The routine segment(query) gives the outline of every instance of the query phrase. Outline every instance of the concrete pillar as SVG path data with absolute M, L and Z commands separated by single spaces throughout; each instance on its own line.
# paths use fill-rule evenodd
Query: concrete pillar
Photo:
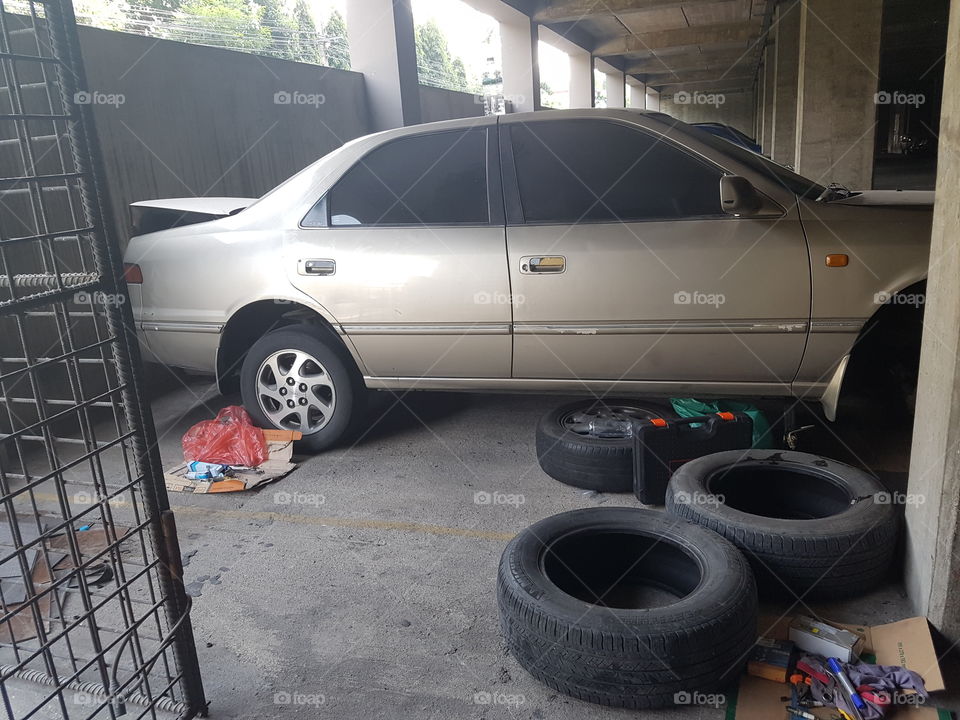
M 503 93 L 507 101 L 511 103 L 514 112 L 526 112 L 541 109 L 538 49 L 539 36 L 537 24 L 524 15 L 506 20 L 500 20 L 500 32 L 502 52 Z
M 774 91 L 776 83 L 775 48 L 772 44 L 768 44 L 763 53 L 763 97 L 762 120 L 761 138 L 759 142 L 761 146 L 763 154 L 770 156 L 773 142 L 774 122 Z
M 646 90 L 646 109 L 653 111 L 660 111 L 661 108 L 660 103 L 660 92 L 648 87 Z
M 547 27 L 539 26 L 539 40 L 565 53 L 569 61 L 569 74 L 568 95 L 570 108 L 589 108 L 593 106 L 594 97 L 593 76 L 593 58 L 589 50 L 585 49 Z
M 793 166 L 795 161 L 800 24 L 800 10 L 798 0 L 788 0 L 778 5 L 775 12 L 774 27 L 775 40 L 774 59 L 776 78 L 774 85 L 773 116 L 773 132 L 771 146 L 771 158 L 782 164 Z
M 958 534 L 958 503 L 960 499 L 960 322 L 960 247 L 960 214 L 957 209 L 960 204 L 960 46 L 948 42 L 942 100 L 937 185 L 927 289 L 920 370 L 908 488 L 906 512 L 906 589 L 916 611 L 927 618 L 952 644 L 960 640 L 960 538 Z M 960 33 L 960 0 L 951 2 L 948 38 Z
M 626 105 L 626 77 L 624 73 L 615 67 L 604 61 L 596 59 L 596 68 L 605 76 L 606 82 L 607 108 L 624 108 Z
M 800 53 L 798 85 L 796 164 L 799 173 L 822 183 L 835 181 L 854 189 L 869 189 L 872 184 L 876 114 L 875 96 L 878 84 L 882 4 L 874 0 L 800 0 Z
M 635 109 L 646 109 L 646 84 L 628 77 L 627 84 L 629 95 L 629 107 Z
M 593 58 L 588 51 L 568 53 L 570 68 L 569 93 L 569 108 L 588 108 L 593 107 L 594 101 L 593 67 Z
M 421 122 L 419 89 L 414 28 L 410 0 L 347 0 L 347 27 L 352 69 L 363 73 L 372 125 L 376 130 L 383 130 Z

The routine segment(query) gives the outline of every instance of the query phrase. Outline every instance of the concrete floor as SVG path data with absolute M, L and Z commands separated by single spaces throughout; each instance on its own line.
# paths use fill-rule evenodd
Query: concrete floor
M 197 598 L 192 615 L 212 718 L 323 717 L 348 718 L 614 718 L 638 715 L 591 705 L 559 695 L 531 679 L 506 652 L 499 636 L 495 592 L 496 565 L 508 538 L 538 519 L 565 510 L 595 506 L 639 505 L 631 496 L 596 495 L 559 484 L 541 472 L 535 457 L 533 428 L 540 415 L 563 398 L 412 393 L 391 410 L 391 396 L 382 396 L 372 418 L 382 417 L 359 444 L 306 459 L 298 470 L 276 484 L 245 493 L 198 496 L 171 494 L 187 565 L 184 578 Z M 165 464 L 180 460 L 180 436 L 189 426 L 237 399 L 210 394 L 208 380 L 185 379 L 185 385 L 166 377 L 153 405 Z M 902 592 L 894 583 L 855 602 L 807 609 L 838 621 L 878 623 L 911 615 Z M 699 707 L 644 713 L 649 718 L 722 718 L 723 710 Z M 523 502 L 487 506 L 474 501 L 477 492 L 513 494 Z M 807 438 L 837 442 L 833 430 L 814 430 Z M 955 675 L 953 659 L 944 659 L 946 674 Z M 763 608 L 776 615 L 791 610 L 785 606 Z M 937 700 L 947 707 L 957 704 L 947 696 Z

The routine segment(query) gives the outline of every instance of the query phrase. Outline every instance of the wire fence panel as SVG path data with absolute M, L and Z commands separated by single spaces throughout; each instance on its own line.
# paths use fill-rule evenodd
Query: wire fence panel
M 7 718 L 191 718 L 206 711 L 189 614 L 191 601 L 183 589 L 179 547 L 162 477 L 154 427 L 142 393 L 139 356 L 117 242 L 104 215 L 107 201 L 90 105 L 81 100 L 86 87 L 70 0 L 18 1 L 14 13 L 0 0 L 0 693 Z

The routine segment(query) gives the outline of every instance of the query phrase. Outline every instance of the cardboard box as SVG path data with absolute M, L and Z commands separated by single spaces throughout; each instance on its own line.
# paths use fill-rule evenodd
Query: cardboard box
M 899 665 L 915 671 L 924 679 L 926 689 L 932 693 L 946 689 L 938 662 L 927 620 L 921 616 L 895 622 L 876 626 L 856 626 L 834 623 L 829 624 L 857 633 L 863 637 L 862 659 L 885 665 Z M 786 717 L 785 704 L 780 698 L 789 695 L 789 687 L 783 684 L 745 674 L 735 695 L 729 699 L 726 716 L 729 720 L 774 720 Z M 898 718 L 905 720 L 942 720 L 950 715 L 941 715 L 935 706 L 935 698 L 929 706 L 896 708 L 887 715 L 887 720 Z M 761 617 L 760 628 L 765 636 L 780 639 L 788 639 L 791 617 L 775 620 Z M 814 715 L 825 720 L 835 716 L 835 711 L 825 708 L 810 710 Z
M 292 462 L 293 442 L 302 438 L 302 434 L 298 432 L 275 430 L 262 430 L 268 446 L 268 459 L 256 469 L 244 471 L 234 470 L 234 476 L 221 480 L 194 480 L 186 477 L 188 464 L 185 462 L 164 471 L 165 484 L 168 491 L 201 494 L 242 491 L 282 478 L 296 468 L 297 464 Z
M 750 675 L 781 683 L 787 682 L 794 650 L 794 642 L 765 637 L 758 639 L 751 655 L 748 660 L 747 671 Z
M 861 652 L 864 640 L 862 635 L 846 629 L 833 626 L 805 616 L 796 616 L 791 622 L 789 630 L 789 638 L 800 650 L 827 658 L 834 657 L 844 662 L 849 662 Z

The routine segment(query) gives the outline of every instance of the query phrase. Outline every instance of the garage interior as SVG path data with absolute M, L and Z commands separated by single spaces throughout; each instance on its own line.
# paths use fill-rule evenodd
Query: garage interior
M 170 493 L 182 573 L 198 668 L 210 717 L 470 718 L 603 718 L 639 714 L 577 701 L 536 682 L 508 653 L 500 634 L 495 580 L 502 551 L 516 534 L 548 515 L 583 508 L 642 505 L 631 495 L 599 493 L 559 484 L 538 466 L 533 430 L 543 413 L 575 397 L 386 391 L 375 393 L 363 432 L 348 444 L 315 456 L 299 456 L 295 472 L 258 490 L 218 495 Z M 569 107 L 594 107 L 598 73 L 605 79 L 605 106 L 654 111 L 691 123 L 723 123 L 756 140 L 763 154 L 809 178 L 854 189 L 937 190 L 916 395 L 892 401 L 867 384 L 846 388 L 835 424 L 810 403 L 794 402 L 800 450 L 833 458 L 873 472 L 891 491 L 926 500 L 904 505 L 901 539 L 886 583 L 852 602 L 764 601 L 763 618 L 802 614 L 853 625 L 876 625 L 916 616 L 928 618 L 947 690 L 936 695 L 937 707 L 960 713 L 960 627 L 957 513 L 960 496 L 960 273 L 958 193 L 960 186 L 960 2 L 940 0 L 623 0 L 463 0 L 500 23 L 504 94 L 511 112 L 542 111 L 538 43 L 547 43 L 570 57 Z M 117 253 L 129 237 L 127 205 L 138 200 L 191 195 L 258 197 L 317 158 L 362 134 L 430 121 L 482 115 L 484 106 L 469 94 L 426 87 L 419 79 L 410 0 L 347 0 L 351 72 L 81 26 L 77 35 L 88 86 L 127 97 L 121 106 L 89 105 L 81 112 L 96 128 L 103 160 L 95 195 Z M 30 491 L 23 432 L 76 400 L 51 375 L 30 386 L 18 361 L 22 329 L 41 333 L 40 346 L 63 340 L 60 327 L 30 317 L 5 270 L 0 280 L 0 481 L 6 518 L 62 512 L 61 502 L 91 488 L 76 448 L 58 458 L 69 465 Z M 183 433 L 228 405 L 242 405 L 239 392 L 220 394 L 213 379 L 158 365 L 146 353 L 139 387 L 155 428 L 153 472 L 182 460 Z M 19 81 L 43 89 L 51 77 L 16 78 L 15 65 L 31 38 L 23 6 L 0 3 L 4 87 L 0 87 L 0 194 L 23 182 L 12 159 L 18 135 L 7 131 L 32 111 L 12 89 Z M 119 717 L 115 703 L 93 704 L 75 688 L 52 702 L 3 655 L 3 697 L 8 718 Z M 324 105 L 279 117 L 273 94 L 297 88 L 325 95 Z M 698 705 L 640 712 L 647 717 L 731 718 L 723 707 Z M 130 476 L 126 455 L 102 455 L 98 476 Z M 7 254 L 25 233 L 8 218 L 0 227 L 0 245 Z M 0 196 L 6 213 L 26 212 L 35 196 Z M 851 362 L 882 370 L 887 359 L 866 352 Z M 757 399 L 773 421 L 783 417 L 783 403 Z M 159 706 L 126 717 L 173 717 Z M 43 434 L 32 446 L 38 457 L 55 441 Z M 92 410 L 97 426 L 110 426 L 114 417 Z M 99 500 L 95 513 L 110 513 L 110 502 Z

